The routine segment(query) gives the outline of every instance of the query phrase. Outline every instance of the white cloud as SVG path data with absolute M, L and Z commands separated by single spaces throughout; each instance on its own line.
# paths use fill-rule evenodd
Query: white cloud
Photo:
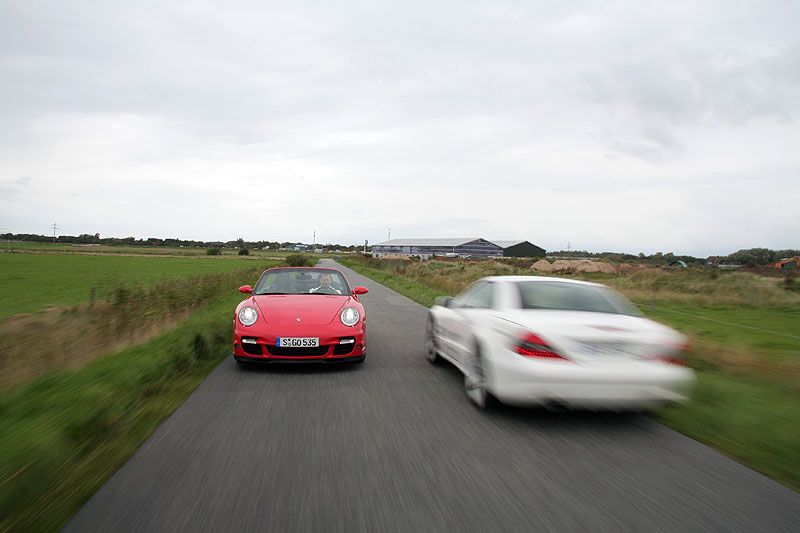
M 797 247 L 791 203 L 799 197 L 800 42 L 795 35 L 798 6 L 779 2 L 618 4 L 589 2 L 567 3 L 490 2 L 304 3 L 218 2 L 105 4 L 82 2 L 44 4 L 4 3 L 0 9 L 0 223 L 16 232 L 42 232 L 41 217 L 57 219 L 65 232 L 214 239 L 309 240 L 316 229 L 320 241 L 343 242 L 383 241 L 390 226 L 394 237 L 469 236 L 524 238 L 550 249 L 571 246 L 593 250 L 662 251 L 697 254 L 725 253 L 748 246 Z M 22 206 L 36 202 L 36 216 Z

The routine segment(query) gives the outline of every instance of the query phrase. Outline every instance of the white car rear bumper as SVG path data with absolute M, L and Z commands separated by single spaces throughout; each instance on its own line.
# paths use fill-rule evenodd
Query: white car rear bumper
M 587 366 L 561 361 L 538 361 L 512 356 L 500 364 L 492 365 L 493 374 L 489 376 L 491 392 L 502 402 L 519 405 L 550 404 L 562 404 L 569 407 L 596 409 L 644 409 L 667 403 L 686 401 L 694 379 L 693 372 L 687 368 L 659 362 L 636 361 Z

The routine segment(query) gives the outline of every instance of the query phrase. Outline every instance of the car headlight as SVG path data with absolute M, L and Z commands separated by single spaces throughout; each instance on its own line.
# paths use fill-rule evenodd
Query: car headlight
M 354 326 L 359 321 L 360 315 L 357 309 L 351 307 L 347 307 L 341 312 L 340 317 L 342 323 L 346 326 Z
M 239 311 L 238 316 L 240 323 L 245 326 L 250 326 L 254 324 L 258 318 L 258 314 L 255 308 L 247 306 L 243 308 Z

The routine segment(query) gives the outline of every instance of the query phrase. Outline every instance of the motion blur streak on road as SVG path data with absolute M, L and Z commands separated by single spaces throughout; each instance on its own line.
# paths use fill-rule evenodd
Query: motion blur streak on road
M 557 413 L 503 407 L 489 414 L 474 409 L 464 395 L 461 376 L 452 366 L 432 367 L 423 357 L 422 337 L 426 315 L 425 308 L 346 268 L 350 284 L 367 286 L 370 292 L 362 298 L 368 312 L 367 362 L 356 367 L 304 366 L 241 368 L 229 357 L 68 524 L 65 531 L 564 531 L 568 530 L 633 531 L 795 531 L 800 521 L 800 495 L 641 415 Z

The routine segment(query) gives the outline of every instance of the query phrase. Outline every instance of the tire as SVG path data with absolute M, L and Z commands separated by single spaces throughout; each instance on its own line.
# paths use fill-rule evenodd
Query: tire
M 426 325 L 424 345 L 425 345 L 425 356 L 429 363 L 435 365 L 441 362 L 441 358 L 438 354 L 438 349 L 436 339 L 434 333 L 434 327 L 435 325 L 433 317 L 429 313 L 429 316 Z
M 490 409 L 496 405 L 497 401 L 487 389 L 487 380 L 484 359 L 481 355 L 480 350 L 476 345 L 468 365 L 467 372 L 464 376 L 464 385 L 467 396 L 474 406 L 480 409 Z

